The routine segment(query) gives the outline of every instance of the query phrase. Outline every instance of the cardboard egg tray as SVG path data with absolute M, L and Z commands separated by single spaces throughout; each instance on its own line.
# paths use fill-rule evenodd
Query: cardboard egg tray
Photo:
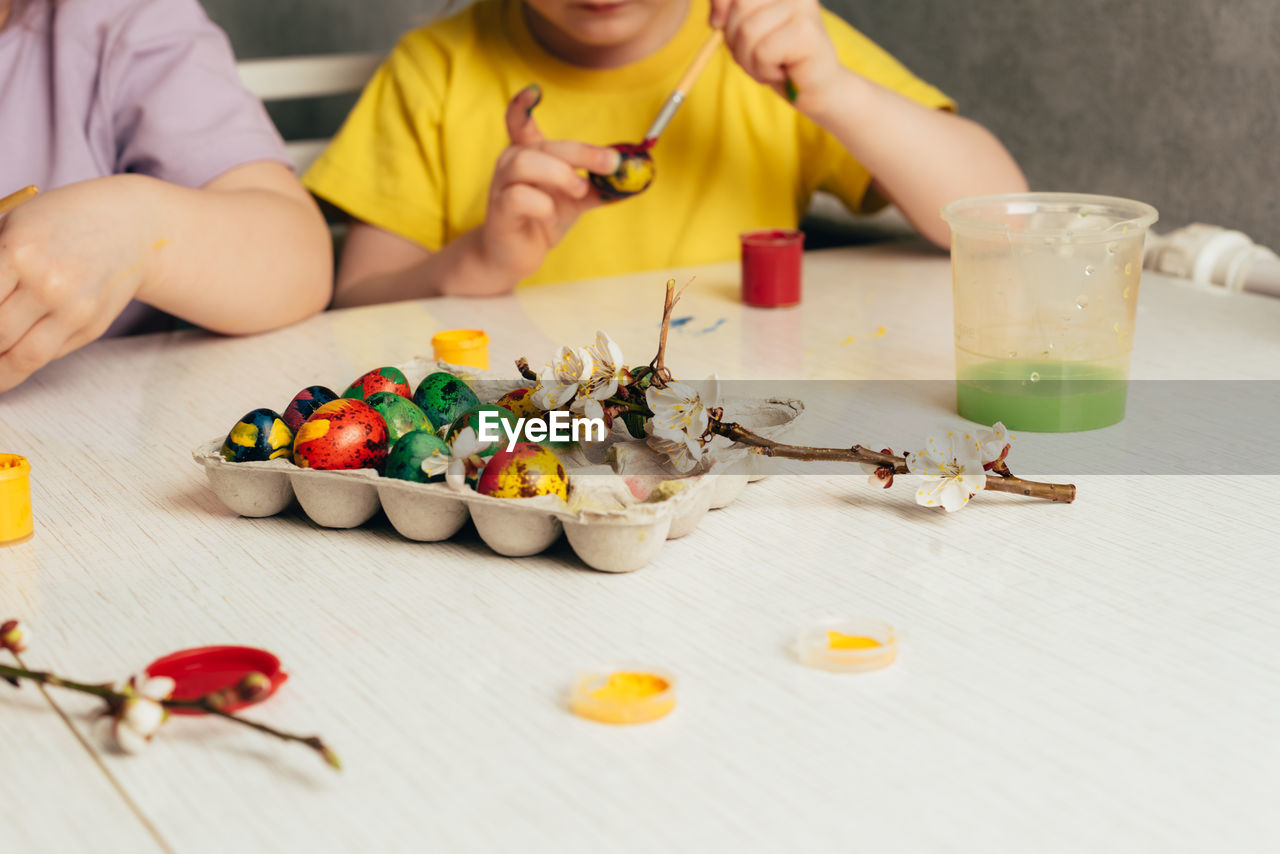
M 749 481 L 761 478 L 755 456 L 722 440 L 710 450 L 711 465 L 705 473 L 684 478 L 660 473 L 656 458 L 641 441 L 629 439 L 612 442 L 597 463 L 580 454 L 561 456 L 570 479 L 569 502 L 554 496 L 514 499 L 492 497 L 440 483 L 418 483 L 383 477 L 376 470 L 326 471 L 300 468 L 287 459 L 230 464 L 220 454 L 223 436 L 196 447 L 192 455 L 204 468 L 214 493 L 230 510 L 247 517 L 268 517 L 282 512 L 296 500 L 311 521 L 326 528 L 360 527 L 382 510 L 398 533 L 411 541 L 432 542 L 450 539 L 471 519 L 482 540 L 497 554 L 516 557 L 542 553 L 564 534 L 577 557 L 594 569 L 611 572 L 630 572 L 649 564 L 665 541 L 690 534 L 709 510 L 728 506 L 741 494 Z M 782 439 L 805 409 L 798 400 L 722 399 L 726 417 L 770 439 Z M 400 367 L 413 387 L 434 370 L 447 370 L 466 379 L 482 402 L 489 402 L 526 383 L 420 359 Z M 643 502 L 635 497 L 629 484 L 639 478 L 656 487 Z

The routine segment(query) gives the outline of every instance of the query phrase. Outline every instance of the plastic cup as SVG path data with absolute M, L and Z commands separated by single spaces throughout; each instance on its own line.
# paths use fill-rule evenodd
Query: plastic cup
M 436 360 L 485 370 L 489 369 L 489 338 L 483 330 L 448 330 L 436 334 L 432 339 L 433 352 Z
M 742 297 L 745 304 L 755 307 L 772 308 L 795 306 L 800 303 L 804 235 L 801 231 L 776 229 L 740 234 L 742 266 Z
M 15 545 L 30 538 L 34 531 L 30 487 L 30 465 L 26 459 L 18 455 L 0 454 L 0 546 Z
M 970 198 L 947 205 L 941 214 L 951 227 L 958 414 L 986 426 L 1000 420 L 1010 429 L 1038 432 L 1065 432 L 1095 429 L 1120 422 L 1124 416 L 1138 291 L 1146 232 L 1159 215 L 1149 204 L 1118 198 L 1079 194 L 1033 193 Z

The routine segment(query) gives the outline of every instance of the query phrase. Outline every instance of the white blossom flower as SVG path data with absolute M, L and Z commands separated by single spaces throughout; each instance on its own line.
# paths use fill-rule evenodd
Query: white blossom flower
M 485 462 L 477 455 L 492 444 L 481 441 L 472 427 L 466 425 L 455 437 L 450 447 L 450 454 L 447 464 L 445 478 L 448 485 L 455 490 L 464 491 L 468 489 L 466 482 L 468 463 L 474 468 L 482 468 Z M 424 472 L 426 463 L 424 459 Z
M 28 627 L 21 620 L 11 619 L 0 624 L 0 649 L 6 649 L 16 654 L 24 653 L 30 644 L 31 633 Z
M 604 331 L 598 331 L 595 344 L 587 349 L 594 363 L 585 390 L 586 396 L 595 401 L 605 400 L 616 394 L 620 383 L 628 381 L 629 373 L 623 361 L 623 355 L 618 345 Z
M 950 513 L 963 508 L 973 495 L 985 488 L 986 478 L 981 458 L 982 445 L 972 433 L 949 432 L 943 442 L 930 436 L 923 451 L 905 454 L 907 467 L 911 473 L 923 476 L 925 481 L 916 494 L 917 503 L 926 506 L 941 506 Z
M 1002 422 L 996 422 L 989 430 L 979 431 L 975 438 L 981 447 L 981 460 L 984 466 L 989 469 L 1001 462 L 1006 458 L 1016 437 L 1007 431 Z
M 592 373 L 593 363 L 591 354 L 584 348 L 561 347 L 555 359 L 544 367 L 532 397 L 534 404 L 544 411 L 559 409 L 572 399 L 589 379 Z
M 420 464 L 421 471 L 429 478 L 434 478 L 447 473 L 452 459 L 451 451 L 446 452 L 436 448 L 430 455 L 424 457 Z
M 127 697 L 115 712 L 110 731 L 113 741 L 124 752 L 136 754 L 143 750 L 168 717 L 168 713 L 161 702 L 171 696 L 175 686 L 174 680 L 168 677 L 156 677 L 134 676 L 124 685 L 116 689 Z
M 661 456 L 665 457 L 671 469 L 680 474 L 689 474 L 699 467 L 706 450 L 698 441 L 680 441 L 652 431 L 650 425 L 645 425 L 649 431 L 646 441 L 649 447 Z
M 697 444 L 707 430 L 709 421 L 708 408 L 695 388 L 683 383 L 671 382 L 664 388 L 651 387 L 646 390 L 646 400 L 653 415 L 651 421 L 652 433 L 674 441 Z

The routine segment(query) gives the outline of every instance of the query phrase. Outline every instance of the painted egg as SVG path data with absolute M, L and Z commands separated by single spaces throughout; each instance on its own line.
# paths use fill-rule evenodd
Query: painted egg
M 553 451 L 543 446 L 531 443 L 518 443 L 512 451 L 500 450 L 493 455 L 486 465 L 479 479 L 476 491 L 491 496 L 505 498 L 526 498 L 544 495 L 555 495 L 567 500 L 568 480 L 563 464 Z
M 473 391 L 463 380 L 447 372 L 435 372 L 424 378 L 413 394 L 413 401 L 424 412 L 434 428 L 438 430 L 445 425 L 449 425 L 461 415 L 481 403 Z
M 653 181 L 656 170 L 655 164 L 647 146 L 624 143 L 612 145 L 621 155 L 617 170 L 609 175 L 589 174 L 589 181 L 597 190 L 602 198 L 607 201 L 620 200 L 640 193 L 647 189 Z
M 317 408 L 339 398 L 337 394 L 326 386 L 315 385 L 302 390 L 292 399 L 281 416 L 291 430 L 296 432 L 307 419 Z
M 385 461 L 388 447 L 388 427 L 380 414 L 365 402 L 344 398 L 323 405 L 314 412 L 297 432 L 293 447 L 293 460 L 299 466 L 305 468 L 336 470 L 368 468 L 381 469 Z
M 404 373 L 394 367 L 383 367 L 368 372 L 357 379 L 344 391 L 342 397 L 359 400 L 367 400 L 369 396 L 379 392 L 390 392 L 406 398 L 411 398 L 411 391 Z
M 376 410 L 383 418 L 387 425 L 389 436 L 388 443 L 392 445 L 407 433 L 416 430 L 431 429 L 430 422 L 420 408 L 407 398 L 391 392 L 377 392 L 364 401 Z
M 449 459 L 449 447 L 436 433 L 429 430 L 415 430 L 405 434 L 397 441 L 387 457 L 384 473 L 386 477 L 423 483 L 444 480 L 444 471 Z M 439 474 L 430 475 L 422 467 L 423 461 L 435 457 L 438 464 Z
M 262 461 L 288 456 L 293 440 L 293 432 L 278 413 L 271 409 L 261 408 L 249 412 L 236 423 L 227 436 L 221 449 L 222 457 L 230 462 Z
M 514 431 L 519 424 L 519 419 L 513 413 L 501 406 L 494 404 L 484 404 L 474 407 L 457 418 L 444 433 L 444 439 L 451 447 L 459 432 L 470 425 L 480 440 L 481 418 L 482 413 L 492 413 L 491 417 L 486 419 L 491 434 L 497 436 L 476 454 L 482 457 L 490 457 L 500 448 L 504 448 L 510 443 L 510 437 L 500 422 L 504 422 Z
M 496 404 L 507 409 L 519 417 L 529 418 L 543 415 L 542 410 L 533 401 L 533 388 L 517 388 L 505 394 L 497 400 Z

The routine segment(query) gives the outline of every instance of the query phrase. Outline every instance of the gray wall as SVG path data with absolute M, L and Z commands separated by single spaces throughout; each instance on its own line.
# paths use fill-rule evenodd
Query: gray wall
M 991 127 L 1012 150 L 1036 188 L 1108 193 L 1142 199 L 1160 208 L 1163 229 L 1197 220 L 1239 228 L 1258 241 L 1280 248 L 1280 0 L 829 0 L 828 4 L 926 78 L 957 98 L 964 113 Z M 203 0 L 211 16 L 228 30 L 241 57 L 388 48 L 400 31 L 430 19 L 438 0 Z M 272 111 L 288 135 L 331 133 L 350 101 L 346 98 L 327 102 L 276 107 Z

